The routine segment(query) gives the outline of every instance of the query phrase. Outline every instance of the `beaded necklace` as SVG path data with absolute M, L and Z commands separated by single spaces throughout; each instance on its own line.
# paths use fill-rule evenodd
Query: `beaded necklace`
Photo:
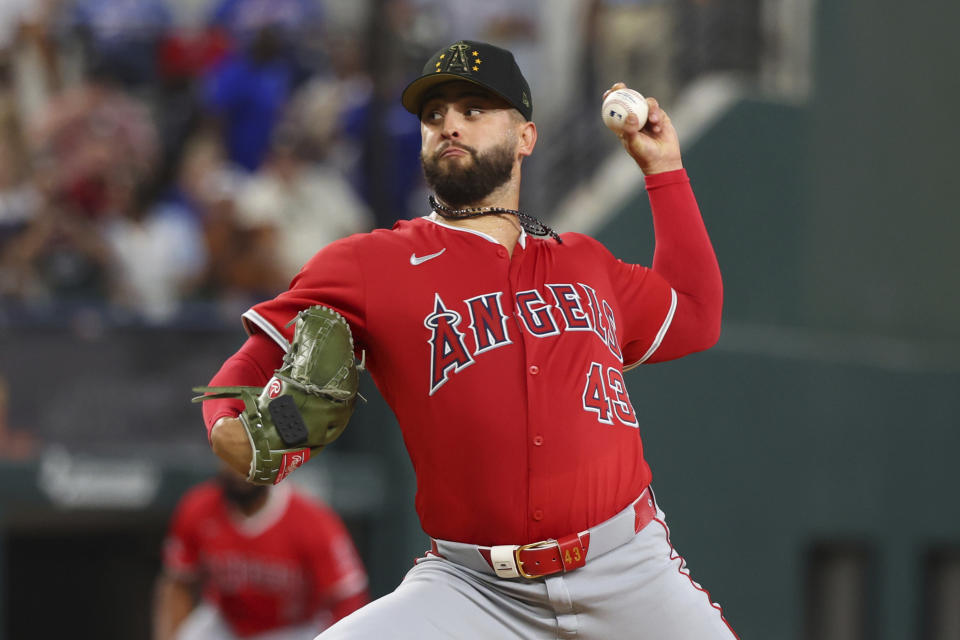
M 516 215 L 523 229 L 529 234 L 536 236 L 550 236 L 562 245 L 562 240 L 554 230 L 535 217 L 517 210 L 498 207 L 484 207 L 453 209 L 439 202 L 434 196 L 430 195 L 428 200 L 432 210 L 445 218 L 458 219 L 470 218 L 499 213 Z

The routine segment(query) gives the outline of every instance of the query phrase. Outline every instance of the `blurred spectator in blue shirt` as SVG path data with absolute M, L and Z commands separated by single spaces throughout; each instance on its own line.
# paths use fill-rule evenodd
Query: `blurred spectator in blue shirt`
M 409 80 L 410 69 L 404 65 L 402 51 L 396 42 L 382 43 L 387 48 L 389 61 L 379 70 L 381 80 L 375 83 L 366 70 L 368 48 L 362 36 L 340 33 L 331 39 L 330 56 L 332 79 L 311 82 L 300 90 L 295 100 L 304 128 L 311 129 L 310 119 L 301 114 L 311 112 L 310 103 L 318 104 L 318 98 L 328 92 L 325 87 L 334 82 L 340 105 L 337 126 L 342 135 L 337 144 L 351 157 L 342 158 L 339 165 L 374 213 L 376 226 L 390 228 L 397 220 L 425 214 L 426 192 L 420 200 L 422 181 L 419 159 L 420 143 L 420 123 L 400 105 L 399 93 Z
M 419 121 L 401 107 L 398 94 L 393 100 L 385 100 L 381 106 L 383 135 L 374 135 L 370 128 L 373 119 L 372 112 L 376 105 L 370 99 L 352 104 L 345 111 L 343 118 L 344 132 L 362 149 L 357 172 L 353 176 L 357 189 L 372 204 L 375 191 L 382 202 L 392 203 L 390 210 L 377 208 L 376 226 L 390 228 L 399 219 L 408 219 L 416 215 L 424 215 L 428 207 L 425 194 L 421 202 L 411 201 L 422 185 L 419 158 L 421 142 Z M 376 156 L 387 159 L 391 170 L 377 177 L 370 168 Z
M 219 120 L 230 160 L 248 171 L 256 171 L 268 151 L 272 133 L 292 92 L 294 83 L 293 70 L 280 56 L 281 50 L 280 32 L 273 27 L 265 27 L 259 31 L 247 50 L 227 57 L 205 78 L 204 104 Z
M 277 56 L 289 63 L 298 83 L 318 69 L 324 12 L 319 0 L 221 0 L 214 8 L 209 17 L 210 26 L 220 27 L 227 32 L 238 50 L 247 50 L 264 29 L 270 28 L 277 33 Z

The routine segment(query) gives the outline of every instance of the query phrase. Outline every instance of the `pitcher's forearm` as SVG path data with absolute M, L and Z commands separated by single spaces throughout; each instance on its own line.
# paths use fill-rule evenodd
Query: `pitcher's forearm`
M 210 436 L 211 445 L 215 454 L 230 467 L 245 477 L 250 473 L 250 466 L 252 458 L 252 450 L 249 438 L 243 425 L 239 418 L 225 418 L 218 420 L 213 426 Z

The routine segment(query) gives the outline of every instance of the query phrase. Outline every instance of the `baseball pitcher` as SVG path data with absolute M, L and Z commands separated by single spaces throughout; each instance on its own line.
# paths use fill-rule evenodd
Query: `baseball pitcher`
M 647 98 L 647 122 L 628 115 L 617 135 L 646 178 L 657 246 L 651 267 L 621 262 L 593 238 L 573 233 L 558 234 L 519 206 L 522 161 L 533 153 L 538 137 L 529 87 L 511 52 L 482 42 L 458 41 L 438 51 L 402 95 L 403 106 L 419 119 L 422 136 L 421 163 L 433 195 L 423 217 L 337 241 L 321 249 L 277 298 L 255 305 L 242 316 L 250 339 L 223 366 L 210 384 L 262 389 L 259 412 L 239 400 L 219 398 L 203 403 L 214 452 L 241 472 L 270 479 L 279 476 L 264 467 L 257 431 L 271 431 L 258 416 L 269 412 L 269 380 L 298 339 L 290 322 L 306 309 L 325 308 L 342 317 L 378 388 L 397 416 L 417 478 L 416 510 L 432 545 L 394 591 L 338 622 L 320 636 L 324 640 L 399 638 L 699 640 L 736 638 L 717 605 L 692 578 L 670 540 L 665 517 L 655 501 L 639 431 L 643 417 L 629 396 L 623 372 L 635 366 L 674 359 L 711 347 L 720 335 L 722 288 L 719 267 L 682 162 L 677 135 L 669 116 L 654 98 Z M 307 423 L 299 446 L 306 451 L 316 442 Z

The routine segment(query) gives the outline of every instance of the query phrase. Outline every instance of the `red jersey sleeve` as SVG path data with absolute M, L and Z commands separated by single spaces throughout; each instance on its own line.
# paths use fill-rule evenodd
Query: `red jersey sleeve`
M 351 328 L 355 342 L 360 349 L 366 341 L 365 324 L 365 288 L 361 267 L 357 258 L 356 243 L 361 241 L 362 233 L 330 243 L 309 260 L 291 282 L 290 288 L 271 300 L 257 304 L 243 315 L 244 326 L 250 335 L 259 330 L 265 334 L 286 350 L 293 333 L 293 325 L 287 326 L 299 311 L 314 305 L 322 305 L 332 308 L 345 317 Z
M 626 263 L 616 259 L 599 243 L 594 244 L 607 264 L 613 286 L 623 313 L 623 353 L 625 369 L 647 362 L 658 362 L 677 358 L 712 346 L 719 336 L 722 304 L 722 283 L 715 255 L 685 170 L 647 176 L 647 188 L 653 212 L 656 246 L 652 268 Z
M 721 275 L 716 257 L 686 171 L 684 169 L 647 176 L 646 186 L 652 209 L 656 244 L 652 269 L 669 283 L 677 294 L 676 307 L 670 326 L 656 352 L 650 355 L 649 362 L 668 360 L 709 348 L 716 343 L 720 336 L 723 291 Z

